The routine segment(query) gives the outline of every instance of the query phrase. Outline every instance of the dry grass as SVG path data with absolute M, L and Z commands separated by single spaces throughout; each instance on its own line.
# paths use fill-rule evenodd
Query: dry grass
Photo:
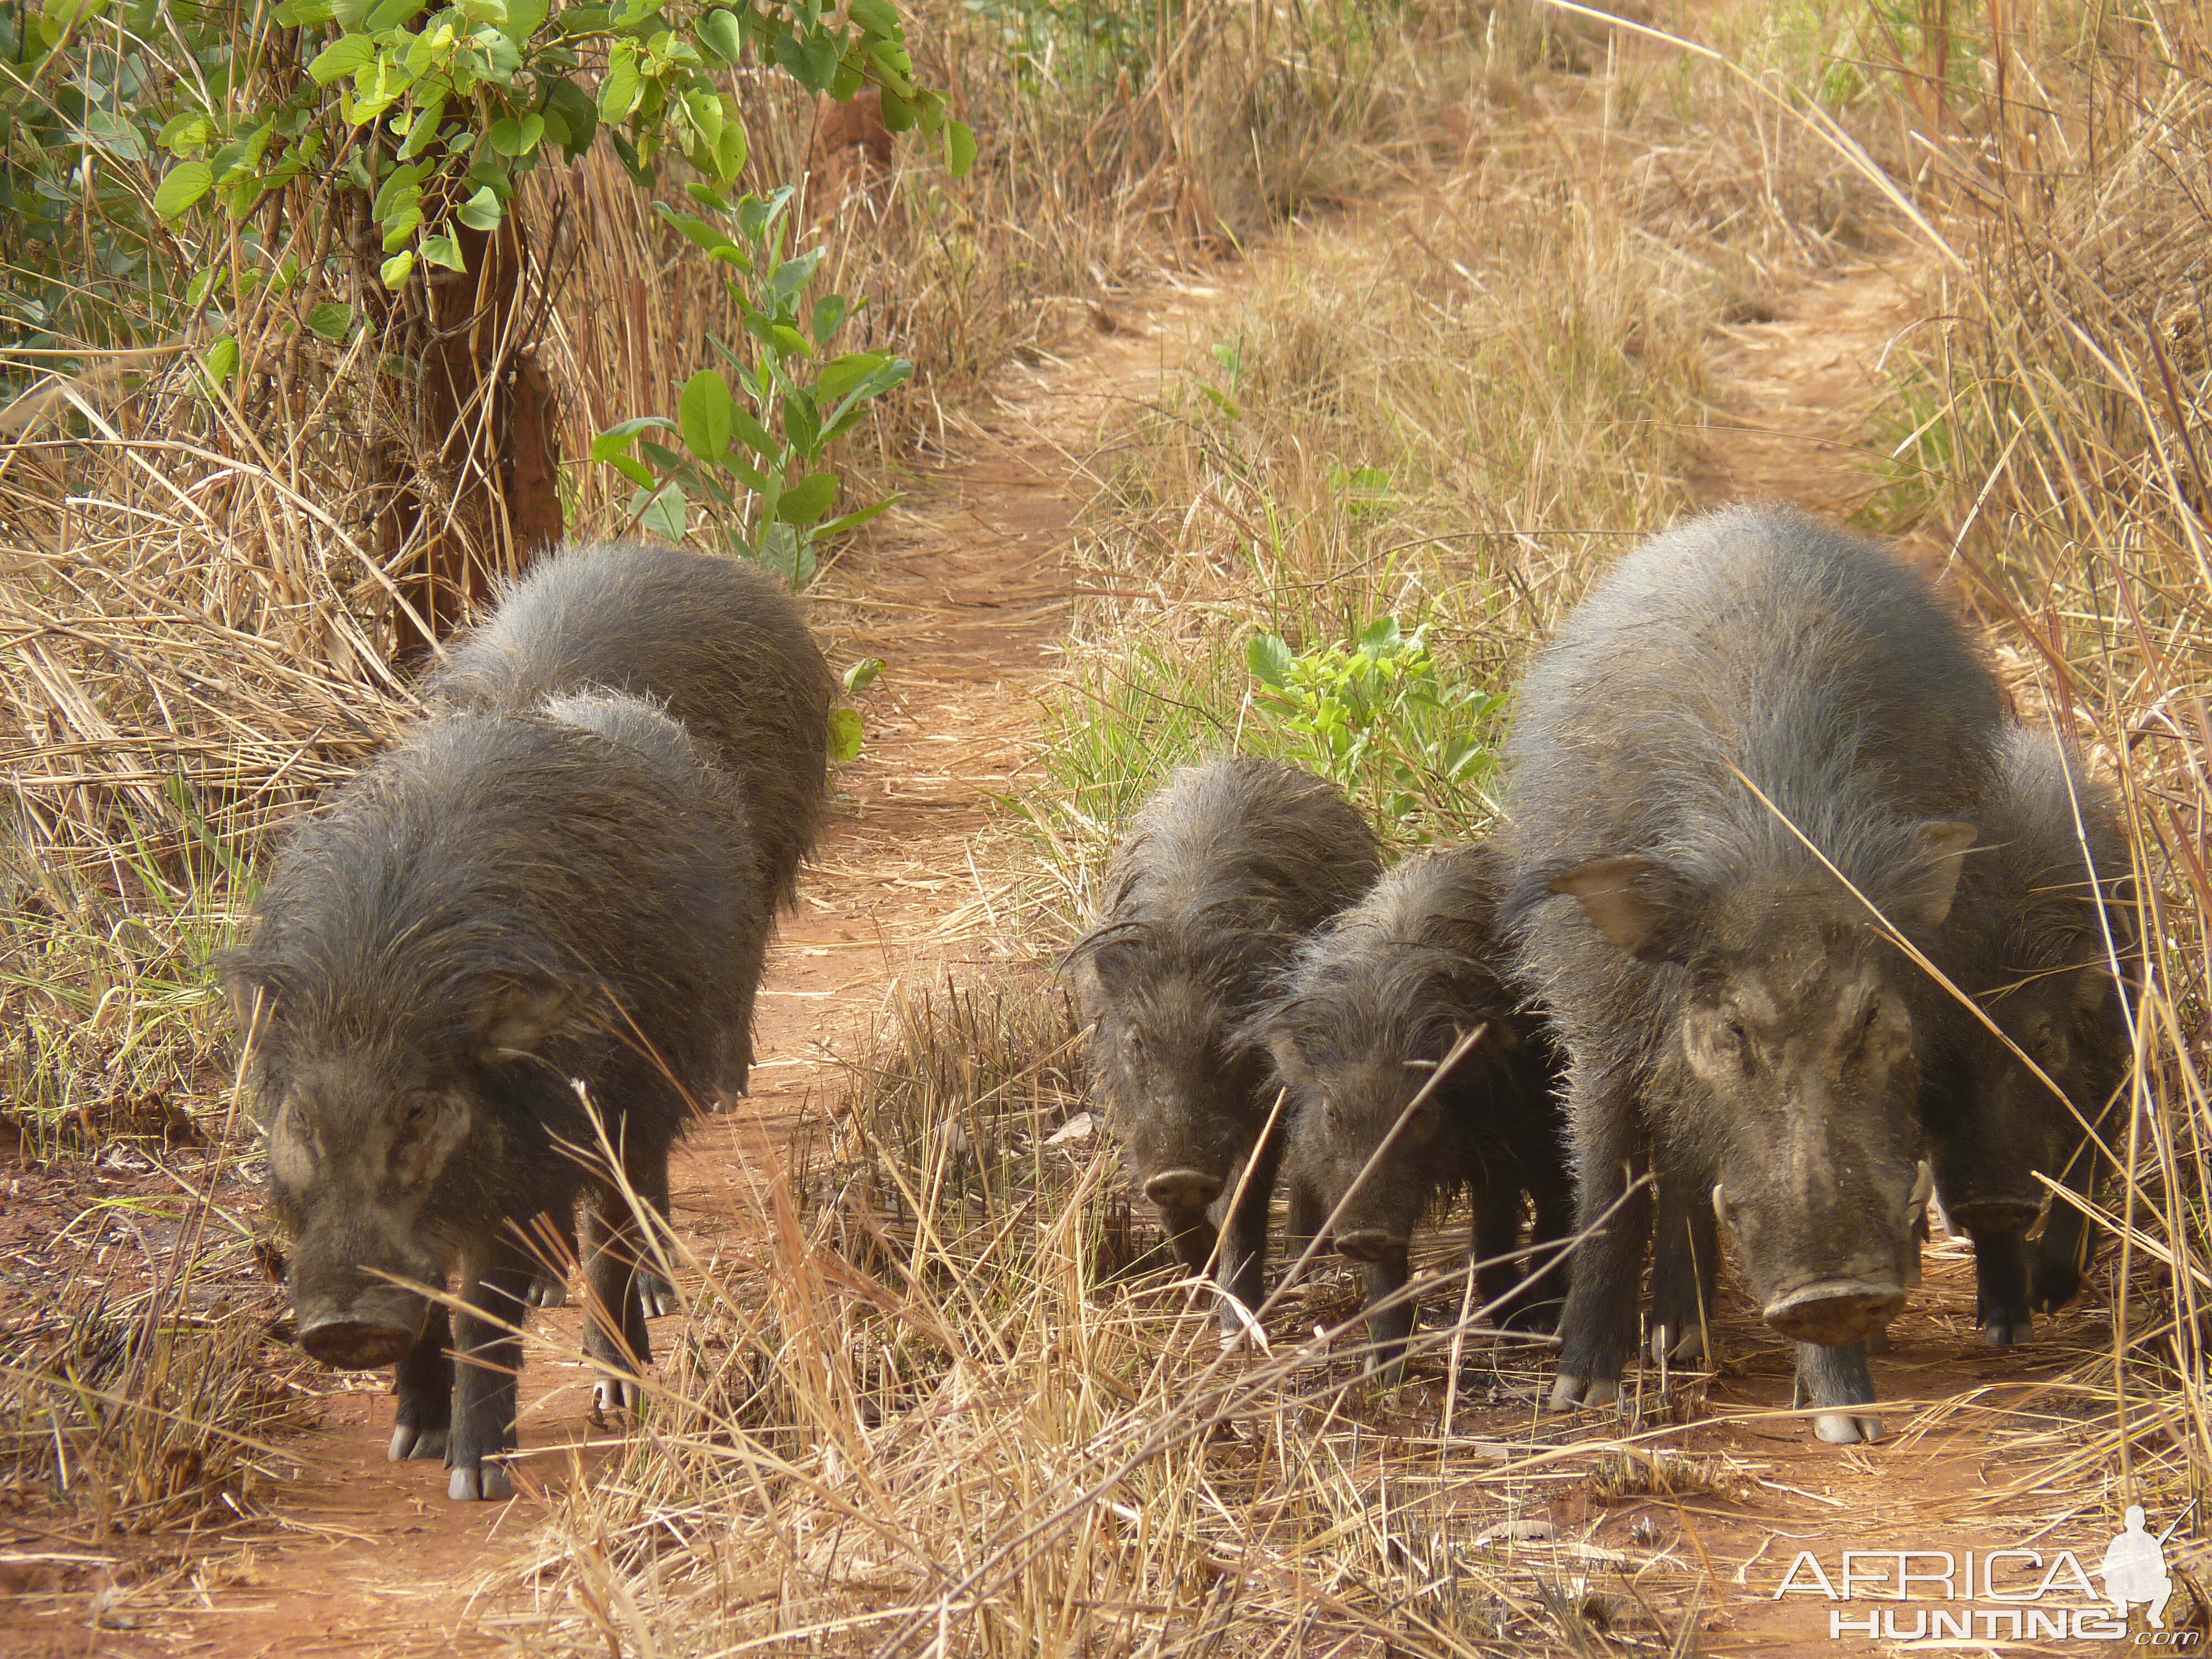
M 1528 1436 L 1444 1438 L 1434 1380 L 1448 1354 L 1468 1363 L 1458 1406 L 1533 1414 L 1538 1359 L 1490 1334 L 1426 1334 L 1417 1346 L 1419 1389 L 1374 1395 L 1360 1382 L 1358 1298 L 1328 1277 L 1266 1311 L 1267 1351 L 1222 1352 L 1209 1299 L 1173 1271 L 1116 1255 L 1127 1197 L 1068 1065 L 1075 1036 L 1062 997 L 1038 981 L 902 993 L 883 1047 L 862 1066 L 850 1109 L 807 1160 L 804 1208 L 784 1178 L 762 1196 L 755 1243 L 712 1260 L 679 1259 L 678 1279 L 699 1287 L 641 1432 L 596 1484 L 568 1492 L 509 1583 L 530 1599 L 532 1651 L 593 1651 L 1096 1655 L 1367 1651 L 1395 1640 L 1423 1652 L 1573 1643 L 1606 1628 L 1668 1646 L 1697 1620 L 1686 1563 L 1668 1550 L 1606 1551 L 1557 1540 L 1540 1518 L 1559 1481 L 1582 1482 L 1556 1443 Z M 1647 1483 L 1615 1480 L 1600 1499 L 1728 1489 L 1721 1462 L 1655 1458 L 1632 1437 L 1618 1451 Z M 1449 1296 L 1462 1278 L 1447 1246 L 1425 1290 Z M 1576 1458 L 1616 1445 L 1602 1431 Z

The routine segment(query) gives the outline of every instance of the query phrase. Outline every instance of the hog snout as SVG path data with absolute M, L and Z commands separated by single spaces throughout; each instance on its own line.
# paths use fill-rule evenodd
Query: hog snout
M 1335 1244 L 1339 1254 L 1349 1260 L 1364 1262 L 1380 1262 L 1403 1257 L 1408 1251 L 1409 1239 L 1382 1229 L 1369 1228 L 1339 1233 L 1335 1236 Z
M 1203 1210 L 1221 1194 L 1224 1183 L 1220 1177 L 1191 1168 L 1176 1168 L 1158 1172 L 1147 1179 L 1143 1187 L 1147 1198 L 1164 1211 L 1185 1212 Z
M 1858 1341 L 1876 1326 L 1885 1324 L 1904 1309 L 1905 1288 L 1893 1281 L 1886 1284 L 1876 1281 L 1838 1279 L 1804 1286 L 1769 1302 L 1762 1310 L 1765 1320 L 1789 1339 L 1826 1347 Z
M 1752 1263 L 1753 1279 L 1765 1282 L 1763 1318 L 1792 1340 L 1827 1346 L 1854 1343 L 1902 1311 L 1907 1291 L 1918 1281 L 1918 1243 L 1926 1235 L 1926 1216 L 1934 1192 L 1932 1167 L 1923 1159 L 1900 1216 L 1898 1232 L 1885 1238 L 1878 1229 L 1855 1229 L 1858 1247 L 1817 1253 L 1825 1259 L 1791 1261 L 1781 1272 L 1762 1271 L 1755 1258 Z M 1717 1218 L 1748 1245 L 1743 1229 L 1756 1218 L 1745 1215 L 1721 1185 L 1715 1186 L 1713 1200 Z
M 300 1329 L 298 1339 L 301 1348 L 316 1362 L 338 1369 L 370 1370 L 396 1364 L 414 1346 L 415 1332 L 387 1324 L 332 1314 Z

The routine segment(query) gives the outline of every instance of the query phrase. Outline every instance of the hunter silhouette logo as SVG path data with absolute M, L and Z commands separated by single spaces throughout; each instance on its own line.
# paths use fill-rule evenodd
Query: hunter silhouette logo
M 2179 1516 L 2154 1539 L 2145 1531 L 2145 1512 L 2142 1505 L 2130 1505 L 2124 1515 L 2125 1530 L 2114 1539 L 2105 1553 L 2100 1573 L 2117 1613 L 2124 1620 L 2131 1603 L 2148 1602 L 2148 1621 L 2154 1629 L 2164 1629 L 2163 1613 L 2173 1589 L 2165 1568 L 2164 1545 L 2179 1522 Z

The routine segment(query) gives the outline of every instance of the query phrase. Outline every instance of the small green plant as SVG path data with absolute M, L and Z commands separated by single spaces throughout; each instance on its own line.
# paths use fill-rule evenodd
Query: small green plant
M 693 375 L 682 390 L 678 421 L 651 416 L 627 421 L 597 435 L 591 459 L 617 467 L 635 487 L 629 517 L 672 542 L 683 540 L 692 501 L 700 500 L 722 525 L 725 541 L 781 575 L 795 591 L 810 583 L 819 568 L 817 544 L 875 518 L 896 496 L 831 518 L 842 484 L 835 471 L 819 465 L 830 446 L 865 418 L 869 404 L 912 375 L 908 360 L 866 351 L 822 358 L 854 308 L 842 295 L 806 301 L 825 251 L 784 257 L 784 221 L 796 191 L 787 185 L 765 198 L 745 196 L 732 209 L 710 190 L 693 184 L 693 198 L 736 225 L 734 239 L 712 221 L 655 205 L 664 219 L 728 271 L 725 282 L 745 331 L 738 348 L 717 337 L 710 342 L 729 365 L 736 382 L 711 368 Z M 654 430 L 667 433 L 672 443 L 645 436 Z
M 1298 654 L 1276 635 L 1256 634 L 1247 647 L 1247 667 L 1259 684 L 1254 708 L 1272 727 L 1277 750 L 1330 777 L 1389 830 L 1427 840 L 1440 828 L 1457 828 L 1486 814 L 1480 790 L 1496 767 L 1495 743 L 1507 699 L 1475 685 L 1449 683 L 1429 644 L 1425 625 L 1407 635 L 1394 615 L 1370 622 L 1350 645 L 1329 644 Z

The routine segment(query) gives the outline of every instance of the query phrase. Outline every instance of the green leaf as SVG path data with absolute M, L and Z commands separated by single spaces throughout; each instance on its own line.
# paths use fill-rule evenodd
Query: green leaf
M 863 748 L 865 735 L 863 720 L 857 712 L 846 707 L 831 709 L 828 717 L 828 758 L 835 763 L 848 763 L 858 757 Z
M 443 118 L 446 100 L 441 97 L 414 112 L 406 138 L 397 153 L 398 160 L 410 161 L 437 138 Z
M 905 132 L 912 129 L 916 124 L 916 113 L 912 105 L 905 99 L 885 88 L 881 94 L 881 110 L 886 128 L 893 133 Z
M 777 520 L 765 526 L 761 534 L 757 556 L 761 565 L 782 577 L 794 591 L 805 587 L 817 572 L 817 561 L 810 545 L 790 524 Z
M 237 371 L 240 362 L 240 349 L 237 338 L 225 335 L 213 343 L 203 357 L 201 366 L 208 387 L 220 391 Z
M 466 265 L 456 240 L 449 234 L 424 238 L 420 246 L 421 256 L 427 261 L 458 272 L 465 272 Z
M 642 490 L 650 491 L 656 485 L 655 475 L 642 463 L 629 455 L 617 454 L 605 458 L 605 464 L 611 465 Z
M 665 417 L 650 416 L 627 420 L 601 432 L 594 437 L 590 452 L 592 460 L 604 461 L 625 450 L 641 434 L 648 430 L 673 428 L 674 424 Z
M 548 0 L 507 0 L 507 15 L 502 33 L 519 47 L 525 46 L 544 22 L 550 9 Z
M 596 135 L 599 120 L 596 102 L 571 80 L 564 78 L 552 82 L 546 92 L 544 112 L 548 129 L 572 161 L 587 152 Z M 553 131 L 557 122 L 560 131 Z
M 843 690 L 848 695 L 855 694 L 873 684 L 880 676 L 885 665 L 884 659 L 877 657 L 865 657 L 854 662 L 842 677 Z
M 635 107 L 642 93 L 642 79 L 638 64 L 636 42 L 617 40 L 611 50 L 609 66 L 600 87 L 597 106 L 599 119 L 612 125 L 626 119 Z
M 817 526 L 815 532 L 816 540 L 823 540 L 843 534 L 868 522 L 885 512 L 902 498 L 902 494 L 895 494 L 867 507 L 841 516 Z
M 416 189 L 431 171 L 429 166 L 419 165 L 396 167 L 386 178 L 376 194 L 371 207 L 371 217 L 381 223 L 394 207 L 397 198 L 406 191 Z
M 489 187 L 478 189 L 457 211 L 456 216 L 464 226 L 475 230 L 488 232 L 495 228 L 504 216 L 505 205 Z
M 278 26 L 285 27 L 312 27 L 332 21 L 337 13 L 334 0 L 287 0 L 287 3 L 275 7 L 272 15 Z
M 704 461 L 717 461 L 730 449 L 732 431 L 732 415 L 734 402 L 729 384 L 718 371 L 708 369 L 698 372 L 684 384 L 679 400 L 680 429 L 693 455 Z
M 1242 410 L 1236 402 L 1215 388 L 1200 383 L 1199 390 L 1232 422 L 1241 419 Z
M 835 474 L 825 471 L 813 474 L 786 490 L 777 505 L 776 516 L 784 521 L 802 527 L 817 523 L 835 503 L 841 483 Z
M 396 28 L 411 20 L 424 9 L 428 0 L 380 0 L 371 8 L 364 25 L 367 32 L 373 34 Z
M 731 415 L 732 428 L 737 437 L 765 459 L 774 460 L 780 455 L 781 447 L 751 412 L 740 405 L 733 405 Z
M 156 138 L 157 144 L 180 159 L 197 154 L 215 137 L 216 129 L 212 118 L 202 112 L 186 111 L 172 117 L 161 128 Z
M 382 240 L 383 250 L 387 253 L 393 252 L 409 242 L 421 228 L 424 219 L 420 208 L 410 199 L 399 208 L 385 222 Z
M 349 330 L 353 320 L 353 308 L 342 303 L 328 302 L 313 307 L 306 316 L 306 326 L 313 333 L 333 341 L 343 340 Z
M 380 270 L 380 279 L 387 289 L 396 290 L 403 287 L 412 271 L 416 262 L 416 252 L 410 248 L 384 261 Z
M 901 18 L 896 9 L 884 0 L 849 0 L 848 13 L 854 21 L 872 33 L 896 38 L 902 31 Z
M 848 301 L 842 295 L 830 295 L 817 302 L 810 326 L 816 343 L 825 347 L 841 325 L 848 309 Z
M 727 64 L 736 66 L 741 63 L 743 53 L 743 35 L 737 19 L 728 9 L 717 9 L 708 12 L 701 21 L 698 28 L 698 40 L 705 50 Z
M 205 162 L 191 161 L 180 164 L 169 172 L 157 189 L 154 200 L 155 211 L 165 222 L 174 220 L 204 198 L 214 184 L 213 169 Z
M 1282 639 L 1268 634 L 1257 634 L 1249 641 L 1246 653 L 1248 668 L 1254 677 L 1275 690 L 1283 690 L 1288 687 L 1294 665 L 1292 654 Z
M 672 543 L 680 543 L 684 538 L 686 527 L 688 503 L 681 485 L 672 480 L 653 495 L 639 516 L 639 521 L 643 527 Z
M 945 152 L 949 172 L 956 178 L 965 176 L 973 167 L 976 157 L 976 144 L 972 131 L 964 123 L 955 120 L 948 123 L 945 128 Z
M 377 56 L 374 43 L 364 35 L 347 34 L 324 48 L 308 64 L 307 72 L 319 86 L 326 87 L 362 70 Z

